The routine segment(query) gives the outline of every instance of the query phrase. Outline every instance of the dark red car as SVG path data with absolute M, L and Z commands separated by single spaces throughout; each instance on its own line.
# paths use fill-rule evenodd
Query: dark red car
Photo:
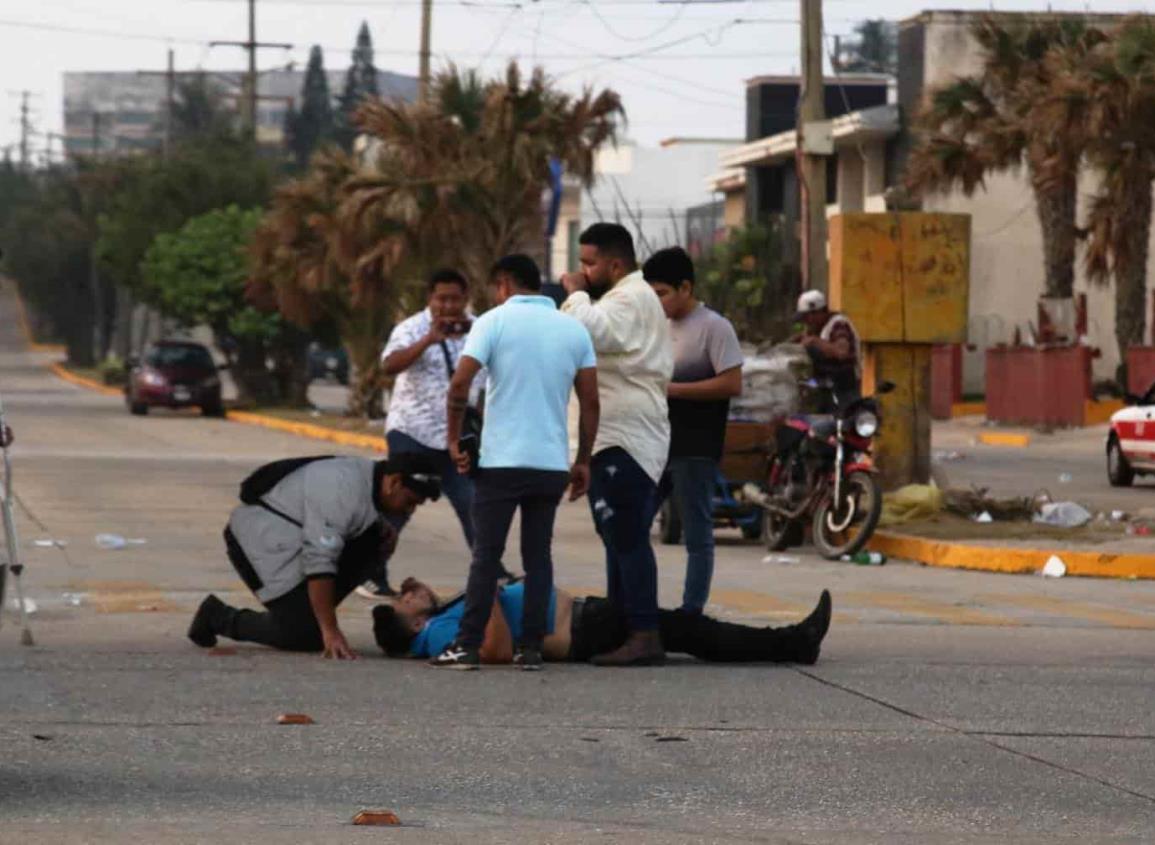
M 205 416 L 223 416 L 224 409 L 218 368 L 205 345 L 189 341 L 163 340 L 150 345 L 141 360 L 131 361 L 125 390 L 126 402 L 131 414 L 146 415 L 150 407 L 199 407 Z

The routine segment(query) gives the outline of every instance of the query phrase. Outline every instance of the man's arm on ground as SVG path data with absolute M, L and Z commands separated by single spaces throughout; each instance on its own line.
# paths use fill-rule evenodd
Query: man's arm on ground
M 503 613 L 499 601 L 495 599 L 479 653 L 481 662 L 489 664 L 507 664 L 512 662 L 513 656 L 512 634 Z
M 742 389 L 742 372 L 740 367 L 734 367 L 708 379 L 694 382 L 670 383 L 668 390 L 669 398 L 702 401 L 728 399 L 741 395 Z
M 463 355 L 458 364 L 450 384 L 447 396 L 447 445 L 460 472 L 467 472 L 470 468 L 468 464 L 468 456 L 461 453 L 458 447 L 458 442 L 461 436 L 465 412 L 469 403 L 470 389 L 475 377 L 482 367 L 480 362 L 468 355 Z
M 587 292 L 581 291 L 572 294 L 561 307 L 563 312 L 579 320 L 589 332 L 597 352 L 614 354 L 634 351 L 640 347 L 637 329 L 637 313 L 628 294 L 618 290 L 609 290 L 596 304 L 591 300 Z
M 600 402 L 599 398 L 596 367 L 587 367 L 579 370 L 575 378 L 574 385 L 579 404 L 579 444 L 573 467 L 571 470 L 570 501 L 575 501 L 588 491 L 590 477 L 589 466 L 600 420 Z
M 310 604 L 322 634 L 324 657 L 340 659 L 356 659 L 357 655 L 348 644 L 337 623 L 336 610 L 335 577 L 319 575 L 308 578 L 307 587 Z

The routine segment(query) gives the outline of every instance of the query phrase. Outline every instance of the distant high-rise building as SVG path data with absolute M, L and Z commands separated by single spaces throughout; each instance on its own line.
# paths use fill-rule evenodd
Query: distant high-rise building
M 67 155 L 88 155 L 95 151 L 102 153 L 127 152 L 161 148 L 164 137 L 167 82 L 163 74 L 123 71 L 119 72 L 68 72 L 64 74 L 64 150 Z M 299 101 L 305 71 L 289 70 L 262 71 L 258 76 L 257 141 L 266 145 L 280 145 L 284 140 L 285 114 Z M 205 71 L 207 81 L 219 90 L 228 105 L 240 112 L 244 71 Z M 416 97 L 417 81 L 415 77 L 378 70 L 378 86 L 383 98 L 413 101 Z M 343 89 L 345 70 L 327 72 L 336 107 L 336 93 Z M 176 74 L 177 87 L 199 76 L 200 72 L 180 72 Z

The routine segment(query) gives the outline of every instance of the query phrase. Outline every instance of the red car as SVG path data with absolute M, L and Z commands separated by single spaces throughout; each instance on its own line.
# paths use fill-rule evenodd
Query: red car
M 1155 385 L 1142 397 L 1128 396 L 1128 406 L 1111 416 L 1111 428 L 1107 443 L 1107 470 L 1110 483 L 1114 486 L 1129 486 L 1137 475 L 1155 474 Z
M 224 409 L 218 368 L 205 345 L 189 341 L 163 340 L 151 345 L 141 360 L 129 362 L 129 370 L 125 391 L 126 403 L 131 413 L 137 415 L 147 414 L 150 407 L 199 407 L 205 416 L 223 416 Z

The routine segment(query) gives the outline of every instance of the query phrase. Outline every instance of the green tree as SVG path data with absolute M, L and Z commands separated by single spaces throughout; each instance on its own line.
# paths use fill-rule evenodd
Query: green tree
M 1107 39 L 1107 34 L 1079 19 L 1032 19 L 1012 25 L 990 15 L 974 25 L 971 32 L 982 49 L 983 63 L 979 74 L 959 78 L 932 91 L 915 125 L 918 140 L 907 166 L 906 183 L 914 193 L 960 188 L 968 197 L 983 185 L 987 174 L 1016 171 L 1025 163 L 1036 204 L 1044 248 L 1045 295 L 1069 299 L 1073 294 L 1077 231 L 1076 214 L 1078 177 L 1088 141 L 1079 96 L 1057 96 L 1054 56 L 1060 52 L 1077 64 Z
M 247 248 L 263 214 L 260 209 L 243 209 L 232 205 L 190 219 L 176 232 L 158 234 L 144 256 L 141 268 L 143 290 L 165 315 L 186 327 L 206 324 L 213 332 L 216 345 L 226 353 L 241 400 L 266 404 L 277 401 L 305 405 L 303 346 L 278 315 L 259 311 L 247 302 L 245 292 L 248 273 Z M 266 365 L 266 360 L 287 345 L 301 346 L 295 387 L 286 394 Z
M 175 142 L 189 142 L 210 141 L 233 136 L 236 130 L 236 118 L 235 111 L 227 107 L 220 87 L 203 72 L 199 72 L 178 82 L 173 105 L 172 122 L 172 137 Z
M 887 74 L 896 75 L 898 62 L 897 39 L 897 23 L 881 19 L 871 19 L 860 22 L 854 29 L 857 39 L 843 45 L 844 56 L 838 56 L 838 70 L 842 72 Z
M 320 47 L 315 45 L 311 49 L 302 89 L 300 110 L 291 109 L 286 119 L 286 141 L 298 168 L 305 169 L 314 151 L 322 144 L 333 139 L 335 130 L 332 104 L 328 80 L 323 63 L 323 55 Z
M 357 135 L 356 113 L 365 100 L 379 98 L 378 72 L 374 62 L 374 52 L 372 39 L 367 23 L 363 21 L 359 30 L 353 52 L 351 65 L 346 74 L 343 90 L 338 100 L 338 112 L 336 118 L 336 139 L 347 152 L 351 150 Z
M 795 280 L 783 260 L 783 221 L 777 218 L 730 232 L 725 240 L 706 252 L 696 263 L 697 282 L 695 288 L 697 297 L 730 320 L 743 340 L 755 343 L 785 338 L 789 332 L 794 308 Z

